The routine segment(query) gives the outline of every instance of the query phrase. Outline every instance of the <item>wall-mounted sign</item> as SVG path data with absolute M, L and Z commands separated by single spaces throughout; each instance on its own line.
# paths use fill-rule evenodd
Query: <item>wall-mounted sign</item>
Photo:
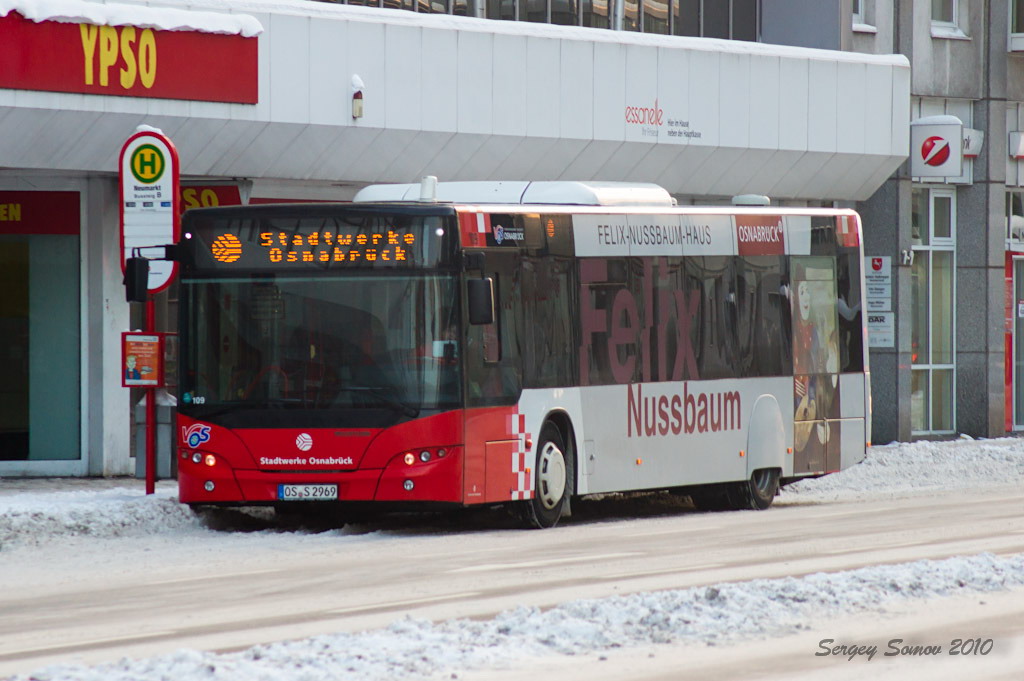
M 75 191 L 0 191 L 0 234 L 59 234 L 76 235 L 80 233 L 80 193 Z
M 139 131 L 128 139 L 122 149 L 119 162 L 120 174 L 120 207 L 122 270 L 126 259 L 132 256 L 134 248 L 148 249 L 176 243 L 179 238 L 180 213 L 178 206 L 180 196 L 177 153 L 172 143 L 157 129 L 141 125 Z M 151 260 L 148 285 L 149 292 L 159 292 L 169 285 L 177 271 L 177 263 L 164 260 Z M 141 251 L 143 257 L 156 257 L 157 253 Z
M 869 348 L 881 348 L 886 347 L 891 348 L 895 346 L 895 313 L 891 312 L 868 312 L 867 317 L 867 324 Z
M 910 150 L 911 172 L 912 177 L 960 177 L 963 173 L 962 165 L 963 153 L 963 125 L 958 117 L 947 115 L 922 117 L 911 122 L 911 146 Z
M 122 387 L 162 387 L 164 383 L 164 370 L 163 366 L 164 348 L 164 339 L 163 334 L 156 333 L 146 334 L 141 333 L 123 332 L 122 337 Z
M 183 212 L 190 209 L 199 208 L 238 205 L 242 205 L 241 193 L 238 185 L 207 185 L 185 186 L 181 187 L 180 202 L 180 211 Z
M 887 312 L 892 310 L 892 256 L 867 256 L 864 260 L 865 283 L 867 304 L 866 308 L 868 312 Z
M 138 26 L 113 26 L 57 21 L 32 21 L 13 11 L 0 18 L 0 88 L 255 104 L 258 100 L 258 38 L 188 30 L 160 30 Z

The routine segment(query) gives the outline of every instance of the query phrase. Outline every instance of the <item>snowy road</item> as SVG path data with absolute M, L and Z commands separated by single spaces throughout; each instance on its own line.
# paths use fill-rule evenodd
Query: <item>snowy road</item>
M 905 499 L 781 505 L 766 513 L 677 514 L 661 517 L 570 524 L 549 533 L 517 530 L 444 532 L 435 527 L 363 535 L 319 534 L 198 535 L 184 544 L 172 534 L 132 543 L 118 542 L 116 556 L 89 546 L 75 547 L 72 560 L 56 558 L 67 549 L 50 548 L 3 563 L 0 582 L 21 585 L 0 595 L 0 611 L 19 615 L 0 620 L 0 674 L 29 671 L 45 664 L 73 659 L 94 662 L 130 655 L 150 655 L 186 647 L 219 650 L 337 631 L 354 631 L 384 626 L 405 614 L 432 619 L 490 616 L 518 605 L 549 606 L 569 600 L 810 573 L 959 555 L 1024 553 L 1024 490 L 1001 489 Z
M 561 681 L 679 681 L 684 678 L 724 681 L 960 681 L 966 679 L 992 681 L 1019 681 L 1024 675 L 1024 590 L 996 596 L 975 596 L 916 602 L 881 616 L 876 612 L 854 615 L 837 623 L 818 619 L 803 631 L 783 637 L 723 646 L 700 643 L 681 646 L 651 645 L 592 653 L 579 658 L 523 660 L 499 670 L 472 671 L 458 674 L 460 681 L 518 681 L 531 678 L 556 678 Z M 991 653 L 981 656 L 968 644 L 961 643 L 953 656 L 949 643 L 967 637 L 993 641 Z M 851 656 L 829 654 L 836 646 L 877 647 L 877 652 L 870 660 L 867 654 Z M 919 655 L 901 654 L 907 645 L 933 649 Z M 971 652 L 964 656 L 965 644 Z
M 208 529 L 174 502 L 171 489 L 152 499 L 122 496 L 66 498 L 0 497 L 0 585 L 0 676 L 29 673 L 54 663 L 102 663 L 128 655 L 150 659 L 121 666 L 122 675 L 73 666 L 41 679 L 144 679 L 196 677 L 206 667 L 229 668 L 258 661 L 267 678 L 411 678 L 424 673 L 484 680 L 523 678 L 565 666 L 564 679 L 678 679 L 679 669 L 713 668 L 717 679 L 747 679 L 758 666 L 774 671 L 763 678 L 906 678 L 923 667 L 881 657 L 869 663 L 815 655 L 821 640 L 881 645 L 895 637 L 948 646 L 952 637 L 987 636 L 999 644 L 993 655 L 974 659 L 970 678 L 1000 678 L 1005 671 L 1024 669 L 1024 486 L 1024 456 L 1021 441 L 990 441 L 1002 444 L 961 443 L 881 449 L 869 464 L 783 495 L 769 512 L 696 513 L 671 496 L 580 502 L 571 522 L 550 532 L 493 529 L 503 516 L 486 511 L 461 519 L 419 518 L 318 533 Z M 602 631 L 612 625 L 593 623 L 638 609 L 640 623 L 667 618 L 666 632 L 653 625 L 619 639 L 584 641 L 578 657 L 535 658 L 519 651 L 527 646 L 558 647 L 549 630 Z M 371 664 L 353 650 L 380 644 L 380 665 L 349 676 L 296 670 L 327 650 L 352 669 Z M 253 644 L 367 630 L 360 638 L 295 643 L 293 657 L 274 646 L 213 658 L 177 650 L 242 651 Z M 510 639 L 471 654 L 476 641 L 506 630 L 506 619 L 527 632 L 539 626 L 539 641 Z M 934 596 L 964 593 L 961 605 L 936 607 Z M 209 677 L 254 680 L 251 669 Z M 920 661 L 953 670 L 959 661 L 945 658 Z M 736 595 L 717 597 L 722 582 L 735 582 Z M 579 615 L 578 599 L 606 599 L 581 607 L 597 616 Z M 475 642 L 441 643 L 445 634 Z M 967 556 L 934 564 L 914 561 Z M 523 604 L 552 610 L 514 610 Z M 626 593 L 641 603 L 616 601 Z

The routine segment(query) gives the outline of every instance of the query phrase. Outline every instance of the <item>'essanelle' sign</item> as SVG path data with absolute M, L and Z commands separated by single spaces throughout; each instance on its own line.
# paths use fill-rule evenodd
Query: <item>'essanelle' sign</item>
M 112 26 L 51 21 L 32 22 L 13 11 L 0 19 L 0 88 L 255 104 L 258 100 L 258 38 L 193 31 L 170 31 L 132 26 Z

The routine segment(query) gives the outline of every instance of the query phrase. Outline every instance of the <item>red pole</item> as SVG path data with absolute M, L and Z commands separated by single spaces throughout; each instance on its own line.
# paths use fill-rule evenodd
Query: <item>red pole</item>
M 155 492 L 156 469 L 156 431 L 157 427 L 156 418 L 156 388 L 146 388 L 146 491 L 147 496 Z M 155 306 L 152 296 L 147 296 L 146 307 L 146 333 L 155 333 Z

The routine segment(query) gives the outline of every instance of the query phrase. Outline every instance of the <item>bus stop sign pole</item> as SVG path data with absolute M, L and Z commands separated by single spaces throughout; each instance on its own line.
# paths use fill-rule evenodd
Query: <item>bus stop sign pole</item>
M 156 432 L 157 428 L 156 409 L 156 388 L 148 387 L 145 394 L 146 404 L 146 460 L 145 464 L 146 476 L 146 495 L 155 493 L 156 467 Z M 145 329 L 147 333 L 152 334 L 155 330 L 155 304 L 151 295 L 146 302 L 146 324 Z
M 126 280 L 130 279 L 127 260 L 142 249 L 177 243 L 180 237 L 179 205 L 180 189 L 178 156 L 174 145 L 159 129 L 142 125 L 126 140 L 119 157 L 120 193 L 119 202 L 121 264 Z M 156 388 L 163 384 L 163 343 L 158 340 L 156 344 L 161 353 L 147 365 L 153 375 L 145 378 L 144 367 L 137 366 L 138 356 L 133 357 L 125 348 L 124 385 L 142 387 L 146 390 L 146 493 L 153 494 L 155 490 L 156 468 Z M 176 274 L 177 262 L 155 258 L 148 269 L 147 284 L 145 335 L 160 337 L 155 331 L 155 308 L 152 295 L 168 287 Z

